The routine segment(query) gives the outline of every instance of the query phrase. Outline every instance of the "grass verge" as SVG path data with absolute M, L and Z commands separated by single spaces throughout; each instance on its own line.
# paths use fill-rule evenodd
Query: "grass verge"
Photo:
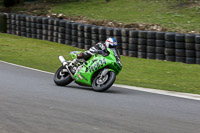
M 191 64 L 187 64 L 172 62 L 153 60 L 141 59 L 129 57 L 122 56 L 121 61 L 122 59 L 123 69 L 119 75 L 118 75 L 115 83 L 120 84 L 151 88 L 174 91 L 192 93 L 200 94 L 200 65 Z M 34 68 L 51 72 L 55 72 L 60 65 L 58 58 L 59 55 L 63 55 L 67 60 L 71 59 L 68 53 L 71 51 L 82 50 L 77 48 L 66 45 L 45 41 L 41 40 L 33 39 L 0 33 L 0 60 L 1 60 L 17 64 Z
M 199 20 L 200 22 L 200 2 L 189 2 L 182 6 L 178 6 L 179 1 L 154 0 L 123 0 L 123 2 L 120 0 L 112 0 L 109 2 L 105 2 L 105 0 L 90 0 L 92 1 L 73 2 L 61 4 L 56 4 L 51 10 L 52 13 L 62 13 L 68 16 L 85 16 L 92 19 L 99 20 L 111 20 L 119 22 L 132 23 L 138 23 L 157 24 L 167 28 L 169 31 L 184 32 L 193 32 L 195 31 L 199 33 L 200 31 Z

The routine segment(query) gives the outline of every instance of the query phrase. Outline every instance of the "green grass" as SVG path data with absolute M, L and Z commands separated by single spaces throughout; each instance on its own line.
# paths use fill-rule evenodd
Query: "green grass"
M 54 6 L 51 10 L 51 12 L 56 13 L 62 13 L 69 16 L 85 16 L 92 19 L 99 20 L 112 20 L 120 22 L 128 23 L 132 23 L 134 22 L 138 23 L 157 24 L 161 25 L 166 28 L 170 31 L 187 32 L 193 31 L 200 32 L 200 5 L 196 4 L 195 6 L 181 7 L 177 7 L 177 1 L 173 2 L 168 2 L 165 0 L 112 0 L 106 3 L 105 0 L 93 0 L 86 2 L 72 2 L 64 4 L 58 4 Z
M 159 89 L 175 91 L 193 93 L 200 94 L 200 65 L 191 64 L 187 64 L 172 62 L 153 60 L 142 59 L 127 57 L 122 56 L 121 61 L 122 59 L 123 69 L 117 77 L 117 79 L 115 83 L 136 86 Z M 79 50 L 81 49 L 76 48 L 66 45 L 45 41 L 34 39 L 27 38 L 5 34 L 0 34 L 0 60 L 18 64 L 47 71 L 51 72 L 55 72 L 60 65 L 61 65 L 58 59 L 58 55 L 63 55 L 68 61 L 70 58 L 68 53 L 71 51 Z

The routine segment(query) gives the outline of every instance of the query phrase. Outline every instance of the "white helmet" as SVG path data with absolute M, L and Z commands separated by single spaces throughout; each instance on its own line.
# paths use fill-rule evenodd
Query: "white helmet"
M 117 47 L 117 40 L 116 42 L 115 38 L 108 38 L 105 42 L 105 47 L 108 48 L 113 48 Z

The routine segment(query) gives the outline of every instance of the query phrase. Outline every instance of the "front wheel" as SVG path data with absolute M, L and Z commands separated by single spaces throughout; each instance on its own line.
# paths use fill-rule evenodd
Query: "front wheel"
M 110 88 L 113 84 L 116 78 L 116 76 L 115 72 L 111 71 L 109 71 L 104 77 L 100 77 L 100 75 L 96 76 L 93 81 L 92 84 L 93 89 L 98 92 L 102 92 L 105 91 Z
M 62 66 L 56 71 L 56 72 L 54 76 L 54 80 L 55 84 L 59 86 L 63 86 L 67 85 L 73 81 L 73 80 L 70 75 L 67 71 L 67 69 Z

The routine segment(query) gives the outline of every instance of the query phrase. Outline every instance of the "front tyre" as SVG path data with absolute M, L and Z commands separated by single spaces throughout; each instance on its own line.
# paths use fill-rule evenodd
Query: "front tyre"
M 54 76 L 54 80 L 55 84 L 59 86 L 63 86 L 67 85 L 73 81 L 73 80 L 70 75 L 67 71 L 62 65 L 56 72 Z
M 92 83 L 92 87 L 94 90 L 95 91 L 99 92 L 103 92 L 110 88 L 113 84 L 115 82 L 116 76 L 115 72 L 111 71 L 109 71 L 104 77 L 100 77 L 100 75 L 97 75 L 94 79 Z

